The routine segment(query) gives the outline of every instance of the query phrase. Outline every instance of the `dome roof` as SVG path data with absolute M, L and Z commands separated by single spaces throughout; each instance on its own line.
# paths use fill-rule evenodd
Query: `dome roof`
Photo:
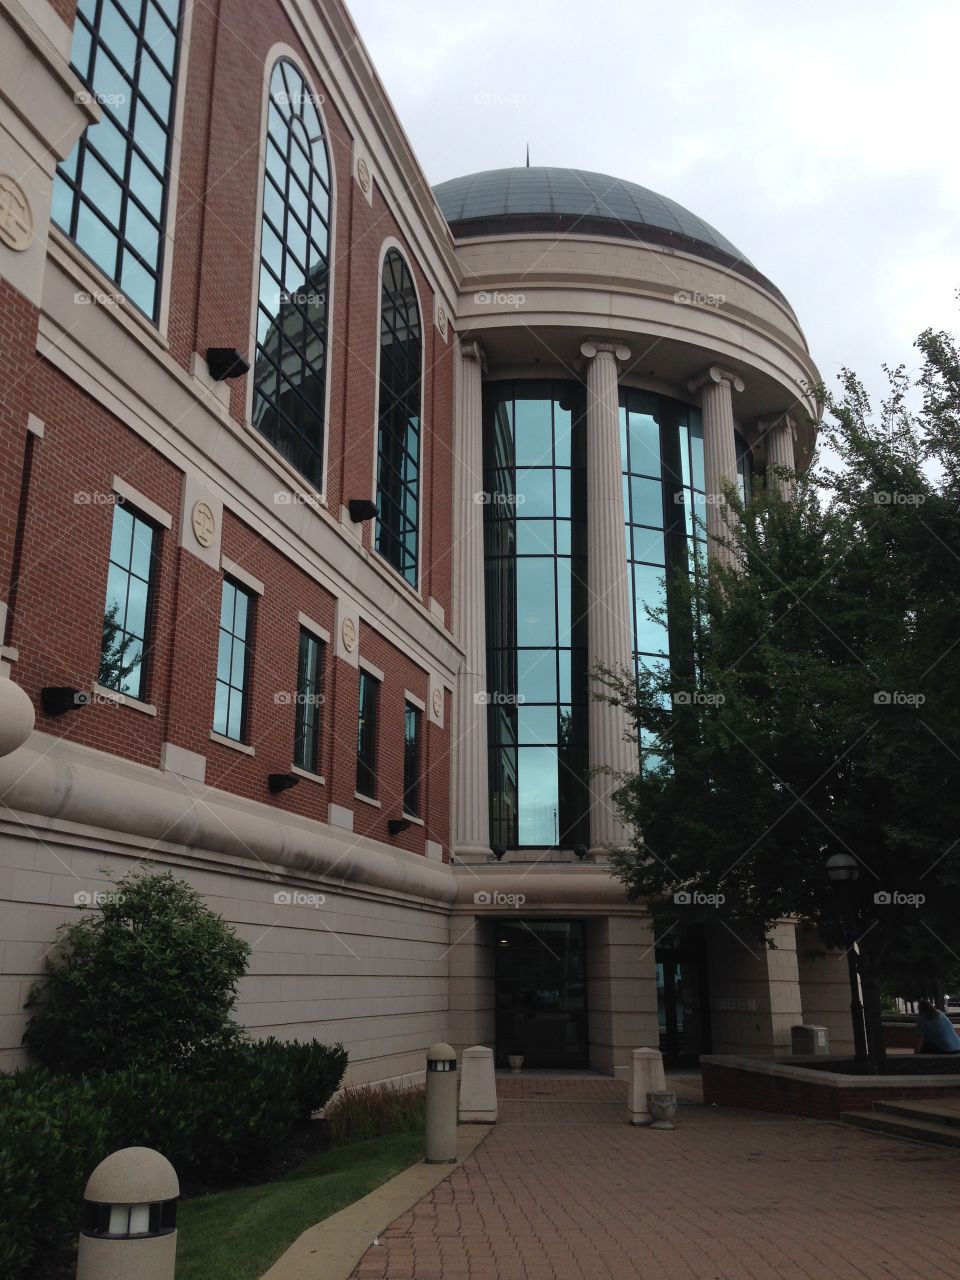
M 547 231 L 610 235 L 677 245 L 752 273 L 751 264 L 735 246 L 708 223 L 674 201 L 637 184 L 590 171 L 551 167 L 514 167 L 481 172 L 442 182 L 432 189 L 443 213 L 458 238 L 488 234 Z

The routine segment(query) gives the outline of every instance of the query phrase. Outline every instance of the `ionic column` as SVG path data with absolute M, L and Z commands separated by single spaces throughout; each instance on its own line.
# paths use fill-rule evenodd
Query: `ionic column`
M 482 437 L 482 391 L 483 351 L 477 342 L 461 345 L 456 470 L 458 528 L 455 537 L 456 555 L 457 629 L 465 654 L 456 693 L 457 766 L 454 853 L 471 861 L 490 855 L 487 719 L 486 694 L 486 649 L 484 595 L 484 506 L 479 498 L 483 488 Z
M 795 468 L 795 425 L 790 415 L 785 415 L 769 426 L 764 437 L 766 448 L 766 458 L 770 487 L 777 487 L 785 498 L 790 498 L 792 486 L 790 481 L 774 474 L 774 468 L 785 468 L 792 472 Z
M 620 448 L 618 362 L 628 359 L 631 352 L 625 346 L 588 341 L 582 344 L 581 353 L 587 360 L 587 539 L 588 662 L 591 673 L 597 665 L 633 671 L 633 651 L 629 572 L 626 550 Z M 637 767 L 636 747 L 625 739 L 629 724 L 625 709 L 590 699 L 588 713 L 590 769 L 606 766 L 617 771 L 635 771 Z M 619 821 L 611 798 L 618 782 L 604 773 L 591 776 L 591 855 L 597 857 L 606 848 L 625 848 L 630 842 L 630 834 Z
M 737 489 L 737 470 L 732 391 L 743 392 L 745 384 L 738 376 L 717 366 L 711 366 L 702 376 L 688 383 L 691 392 L 701 391 L 704 435 L 704 461 L 707 507 L 708 553 L 720 563 L 729 565 L 733 563 L 733 555 L 717 540 L 729 536 L 729 527 L 723 513 L 723 482 Z

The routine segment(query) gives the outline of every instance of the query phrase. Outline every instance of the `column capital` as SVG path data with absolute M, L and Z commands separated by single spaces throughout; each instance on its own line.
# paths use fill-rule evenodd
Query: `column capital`
M 460 349 L 462 357 L 466 359 L 476 360 L 479 364 L 482 372 L 486 372 L 486 354 L 484 349 L 480 342 L 475 340 L 460 343 Z
M 707 384 L 719 384 L 725 382 L 729 384 L 732 390 L 742 392 L 745 388 L 745 383 L 738 375 L 717 365 L 712 365 L 700 375 L 688 382 L 688 389 L 694 393 L 700 390 Z
M 613 343 L 591 340 L 582 342 L 580 349 L 581 355 L 588 359 L 592 359 L 602 354 L 611 354 L 616 361 L 623 362 L 629 359 L 631 355 L 630 349 L 622 343 Z

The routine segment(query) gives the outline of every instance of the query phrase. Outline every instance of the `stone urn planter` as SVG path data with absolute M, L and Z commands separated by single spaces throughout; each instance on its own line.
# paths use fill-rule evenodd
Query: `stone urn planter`
M 672 1122 L 677 1110 L 677 1098 L 675 1093 L 671 1091 L 656 1091 L 647 1094 L 648 1109 L 653 1119 L 650 1129 L 671 1130 L 675 1128 Z
M 523 1067 L 524 1057 L 522 1054 L 510 1054 L 507 1058 L 508 1064 L 512 1073 L 519 1073 Z

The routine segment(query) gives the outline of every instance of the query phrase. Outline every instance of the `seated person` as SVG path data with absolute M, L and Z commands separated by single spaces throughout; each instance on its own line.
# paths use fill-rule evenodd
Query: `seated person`
M 917 1025 L 918 1037 L 914 1053 L 953 1054 L 960 1053 L 960 1038 L 947 1015 L 928 1002 L 922 1000 L 919 1004 L 919 1015 Z

